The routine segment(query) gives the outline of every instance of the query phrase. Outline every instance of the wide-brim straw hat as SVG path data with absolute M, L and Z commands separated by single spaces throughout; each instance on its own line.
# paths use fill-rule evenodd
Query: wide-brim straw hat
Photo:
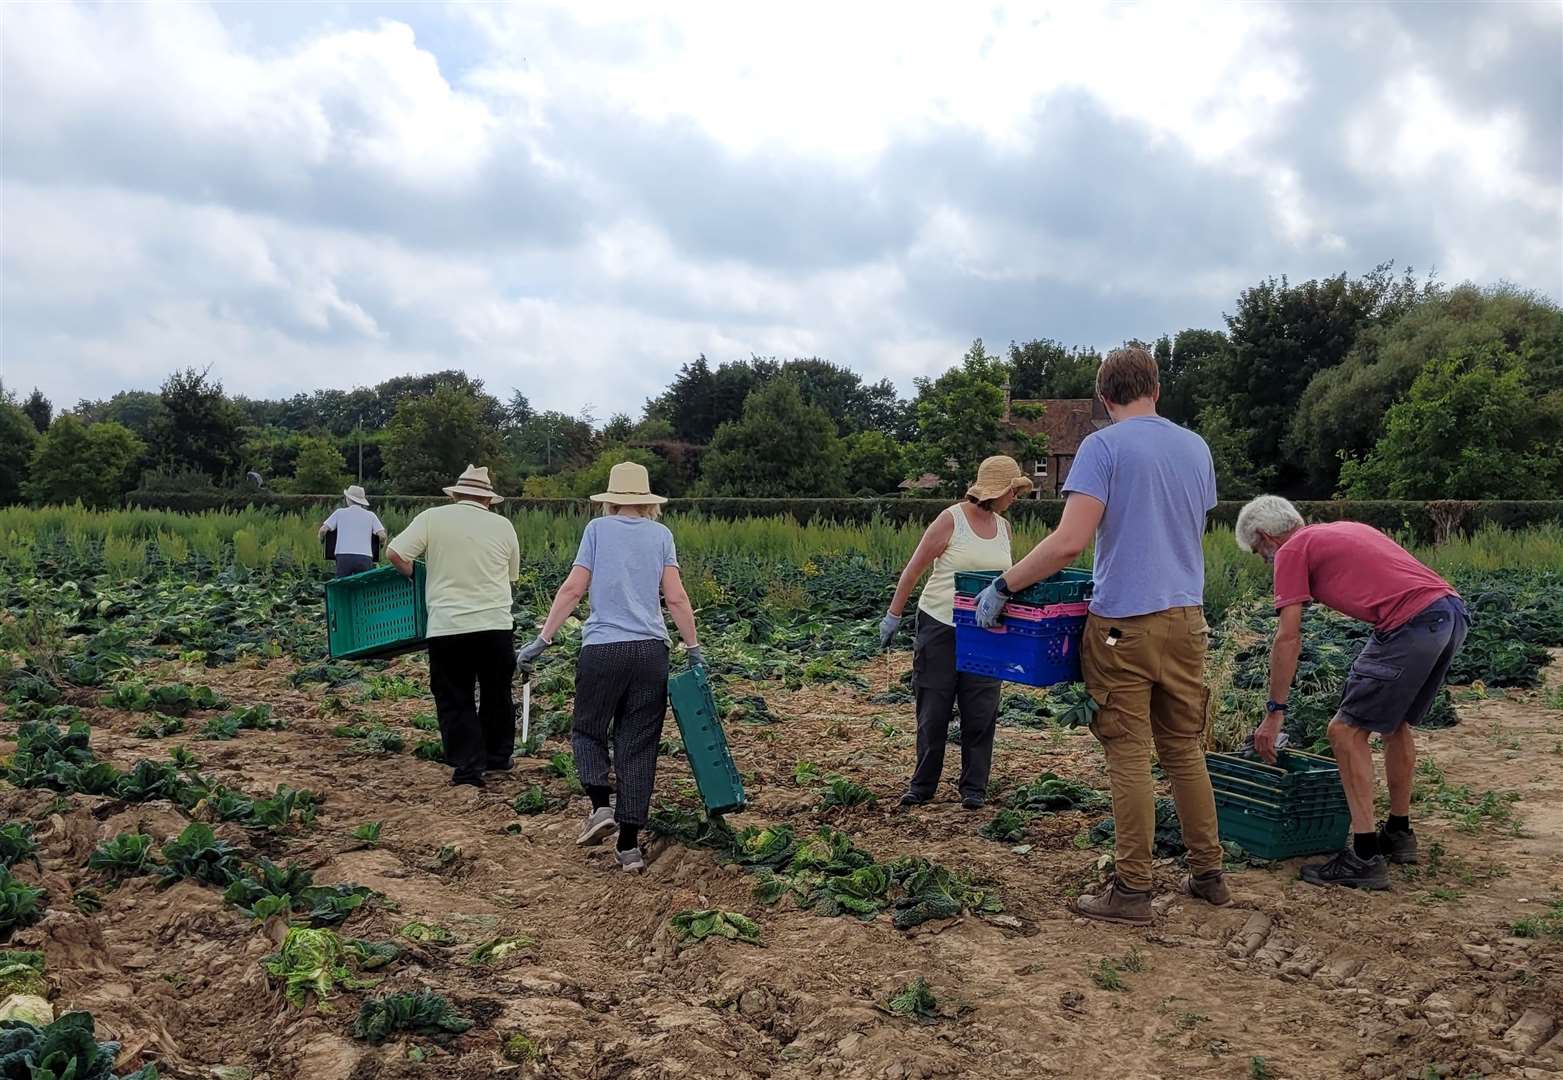
M 453 497 L 457 495 L 467 495 L 487 499 L 491 505 L 503 502 L 503 497 L 495 492 L 491 482 L 488 468 L 469 464 L 456 483 L 443 489 L 446 494 Z
M 979 467 L 976 478 L 966 491 L 967 496 L 980 501 L 996 499 L 1012 492 L 1018 495 L 1030 490 L 1033 485 L 1031 479 L 1024 474 L 1019 465 L 1013 458 L 1001 454 L 985 459 Z
M 369 501 L 363 487 L 358 485 L 353 485 L 343 490 L 343 494 L 346 500 L 350 503 L 364 507 L 369 507 Z
M 667 502 L 667 498 L 651 493 L 648 469 L 643 465 L 633 462 L 623 462 L 614 466 L 610 472 L 608 490 L 602 493 L 591 495 L 590 499 L 595 502 L 622 506 L 641 505 L 659 505 Z

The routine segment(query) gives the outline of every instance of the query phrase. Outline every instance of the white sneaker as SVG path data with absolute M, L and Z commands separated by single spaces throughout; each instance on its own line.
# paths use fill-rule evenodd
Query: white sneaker
M 616 857 L 623 871 L 631 873 L 639 873 L 644 871 L 646 867 L 644 856 L 638 846 L 626 851 L 616 851 Z
M 577 845 L 584 846 L 598 843 L 607 835 L 615 830 L 614 809 L 610 806 L 594 809 L 586 818 L 576 841 Z

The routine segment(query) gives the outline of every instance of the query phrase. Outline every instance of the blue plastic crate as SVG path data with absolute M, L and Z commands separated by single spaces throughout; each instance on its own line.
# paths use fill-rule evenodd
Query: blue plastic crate
M 1036 621 L 1009 618 L 993 631 L 976 626 L 974 612 L 957 607 L 954 612 L 956 637 L 956 667 L 958 671 L 1039 687 L 1081 681 L 1081 648 L 1086 615 L 1059 616 Z

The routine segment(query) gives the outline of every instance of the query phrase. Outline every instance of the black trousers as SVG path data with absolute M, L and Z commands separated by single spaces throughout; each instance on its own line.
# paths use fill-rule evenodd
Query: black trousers
M 515 713 L 512 686 L 516 665 L 512 630 L 489 630 L 431 638 L 428 646 L 431 688 L 434 696 L 444 755 L 458 780 L 480 777 L 486 768 L 498 767 L 509 761 L 515 748 Z
M 654 787 L 658 751 L 666 713 L 669 649 L 662 639 L 584 646 L 578 660 L 571 745 L 582 785 L 608 787 L 610 767 L 609 739 L 612 743 L 611 768 L 617 780 L 616 820 L 620 825 L 645 826 Z
M 372 569 L 375 564 L 374 560 L 370 555 L 335 555 L 336 577 L 348 576 Z
M 908 788 L 911 795 L 921 800 L 932 799 L 942 775 L 949 728 L 957 703 L 960 711 L 961 767 L 958 788 L 961 797 L 985 799 L 991 770 L 996 723 L 1002 688 L 1001 680 L 956 671 L 955 662 L 955 629 L 919 612 L 915 639 L 913 682 L 917 715 L 916 766 Z

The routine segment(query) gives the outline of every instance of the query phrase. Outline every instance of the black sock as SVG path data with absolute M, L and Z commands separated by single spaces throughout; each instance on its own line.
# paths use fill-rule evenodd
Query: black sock
M 1374 831 L 1367 833 L 1356 833 L 1353 838 L 1354 850 L 1357 857 L 1366 860 L 1379 856 L 1378 836 Z
M 628 851 L 638 847 L 639 826 L 621 824 L 619 828 L 619 835 L 616 847 L 618 851 Z
M 608 806 L 610 797 L 613 789 L 605 785 L 593 785 L 585 787 L 594 811 Z
M 1391 814 L 1388 817 L 1385 829 L 1386 833 L 1406 832 L 1410 832 L 1411 828 L 1408 816 L 1395 815 Z

